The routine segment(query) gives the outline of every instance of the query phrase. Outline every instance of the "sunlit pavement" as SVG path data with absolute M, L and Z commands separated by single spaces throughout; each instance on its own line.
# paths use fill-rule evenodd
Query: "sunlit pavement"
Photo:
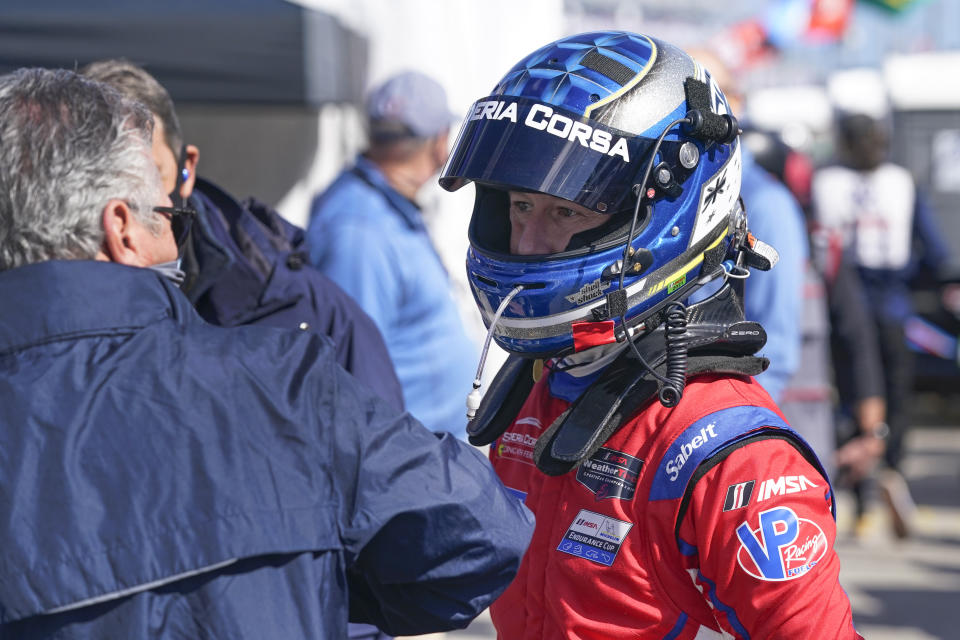
M 855 537 L 852 496 L 842 492 L 838 495 L 838 525 L 840 533 L 837 546 L 842 562 L 841 583 L 851 598 L 857 630 L 868 640 L 954 640 L 960 638 L 960 428 L 931 427 L 914 429 L 907 441 L 908 453 L 903 470 L 918 506 L 913 523 L 913 535 L 903 542 L 893 536 L 885 506 L 878 499 L 868 513 Z M 463 631 L 419 637 L 433 640 L 492 640 L 497 637 L 486 612 Z
M 960 428 L 915 428 L 908 441 L 908 453 L 903 469 L 918 507 L 913 522 L 913 536 L 901 542 L 893 536 L 886 509 L 879 503 L 869 513 L 856 538 L 853 534 L 852 503 L 849 496 L 840 494 L 838 521 L 842 533 L 837 546 L 842 561 L 841 582 L 850 596 L 858 629 L 868 640 L 952 640 L 960 637 Z

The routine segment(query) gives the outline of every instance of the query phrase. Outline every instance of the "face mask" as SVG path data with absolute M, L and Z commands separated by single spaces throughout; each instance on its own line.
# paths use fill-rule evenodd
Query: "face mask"
M 185 278 L 185 272 L 180 269 L 181 263 L 181 259 L 178 258 L 177 260 L 151 265 L 147 267 L 163 276 L 175 284 L 179 287 L 183 282 Z

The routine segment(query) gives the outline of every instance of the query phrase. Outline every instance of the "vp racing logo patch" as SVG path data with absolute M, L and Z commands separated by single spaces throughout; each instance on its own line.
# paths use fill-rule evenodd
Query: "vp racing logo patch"
M 557 549 L 558 551 L 586 559 L 605 566 L 612 566 L 621 546 L 633 524 L 587 510 L 580 510 L 577 516 L 568 528 Z
M 627 454 L 607 448 L 600 448 L 597 452 L 579 466 L 576 477 L 577 481 L 593 493 L 598 501 L 607 498 L 627 500 L 633 499 L 643 461 Z
M 750 575 L 763 581 L 783 581 L 795 579 L 805 574 L 816 566 L 827 552 L 827 539 L 819 525 L 808 519 L 798 518 L 795 512 L 787 507 L 778 507 L 759 513 L 760 527 L 753 530 L 746 521 L 737 527 L 736 532 L 741 544 L 737 556 L 738 565 Z

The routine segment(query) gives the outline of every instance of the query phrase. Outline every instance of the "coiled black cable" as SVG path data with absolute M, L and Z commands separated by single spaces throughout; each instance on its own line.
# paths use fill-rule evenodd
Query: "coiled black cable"
M 665 379 L 658 393 L 659 399 L 662 405 L 669 408 L 677 405 L 682 397 L 686 382 L 687 360 L 687 316 L 685 304 L 675 300 L 665 308 L 664 331 L 664 336 L 666 348 L 666 363 Z
M 666 136 L 676 125 L 688 124 L 692 121 L 687 117 L 678 119 L 667 125 L 658 137 L 652 148 L 641 180 L 632 187 L 636 198 L 630 228 L 626 239 L 619 277 L 618 290 L 623 291 L 625 307 L 629 306 L 629 299 L 624 288 L 624 278 L 630 264 L 630 252 L 639 216 L 639 212 L 646 195 L 645 191 L 656 156 Z M 630 333 L 626 317 L 627 307 L 620 314 L 621 325 L 626 339 L 634 355 L 644 368 L 663 385 L 660 392 L 661 402 L 666 406 L 671 407 L 676 405 L 682 396 L 683 384 L 677 387 L 676 379 L 670 380 L 653 369 L 645 360 Z M 673 404 L 668 404 L 663 399 L 665 395 L 669 398 L 673 398 Z M 683 372 L 686 370 L 685 347 L 684 349 Z M 684 333 L 685 331 L 685 307 L 684 309 Z

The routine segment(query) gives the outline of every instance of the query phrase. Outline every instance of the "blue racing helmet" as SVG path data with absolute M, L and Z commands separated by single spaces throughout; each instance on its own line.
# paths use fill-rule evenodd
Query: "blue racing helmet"
M 707 280 L 723 273 L 718 267 L 732 240 L 738 210 L 741 170 L 737 123 L 730 113 L 727 101 L 707 71 L 679 48 L 649 36 L 617 31 L 599 31 L 567 37 L 542 47 L 519 62 L 500 81 L 490 95 L 475 102 L 466 117 L 439 181 L 450 192 L 471 181 L 476 184 L 475 204 L 469 230 L 468 279 L 485 322 L 498 344 L 509 352 L 538 358 L 573 352 L 575 331 L 592 323 L 605 322 L 621 340 L 624 326 L 632 328 L 649 321 L 671 301 L 685 298 Z M 568 200 L 610 218 L 600 227 L 574 235 L 564 251 L 547 255 L 511 255 L 508 190 L 538 192 Z

